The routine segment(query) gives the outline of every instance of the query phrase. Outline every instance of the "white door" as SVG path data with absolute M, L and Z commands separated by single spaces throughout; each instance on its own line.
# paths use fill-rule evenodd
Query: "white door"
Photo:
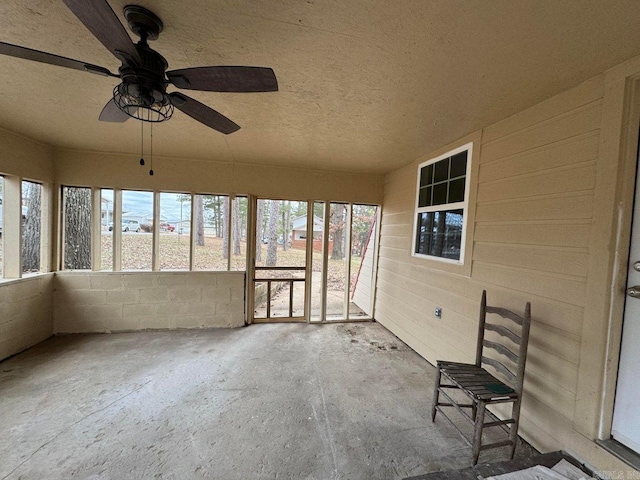
M 640 168 L 636 181 L 636 190 L 634 210 L 626 297 L 621 350 L 616 392 L 612 432 L 614 439 L 640 454 L 640 382 L 637 378 L 640 374 Z

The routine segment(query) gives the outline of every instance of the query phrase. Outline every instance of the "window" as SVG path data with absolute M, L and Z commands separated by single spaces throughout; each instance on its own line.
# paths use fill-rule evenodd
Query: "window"
M 91 263 L 91 188 L 67 187 L 63 187 L 64 236 L 63 243 L 64 247 L 63 256 L 63 269 L 91 269 Z
M 161 192 L 160 197 L 159 236 L 159 257 L 161 270 L 189 270 L 190 264 L 190 238 L 191 198 L 190 194 L 171 193 Z M 200 223 L 196 221 L 196 244 L 200 239 L 204 243 L 204 238 L 198 238 Z M 195 205 L 198 206 L 198 200 Z
M 122 233 L 121 247 L 122 263 L 122 270 L 152 270 L 153 236 L 152 232 L 154 196 L 152 192 L 126 190 L 122 192 L 122 220 L 119 227 Z
M 248 202 L 247 197 L 236 197 L 231 200 L 229 196 L 223 195 L 194 195 L 194 203 L 194 270 L 242 271 L 246 269 L 246 239 Z
M 246 270 L 246 249 L 247 227 L 248 198 L 244 196 L 238 196 L 233 199 L 232 206 L 232 248 L 230 264 L 230 270 L 235 271 L 242 271 Z
M 469 181 L 469 167 L 471 160 L 472 143 L 469 143 L 437 158 L 421 163 L 418 168 L 418 175 L 413 256 L 430 258 L 462 264 L 464 259 L 464 246 L 465 222 L 468 199 Z
M 21 202 L 22 214 L 22 273 L 31 273 L 38 272 L 40 268 L 41 234 L 42 217 L 41 213 L 42 185 L 32 182 L 22 181 L 22 197 Z
M 100 270 L 105 271 L 109 271 L 113 270 L 113 227 L 114 199 L 113 190 L 109 189 L 101 189 L 101 265 Z
M 194 270 L 219 270 L 226 271 L 228 263 L 228 240 L 229 228 L 228 224 L 229 214 L 229 197 L 220 195 L 194 195 L 194 213 L 195 217 L 194 228 L 196 229 L 194 243 Z

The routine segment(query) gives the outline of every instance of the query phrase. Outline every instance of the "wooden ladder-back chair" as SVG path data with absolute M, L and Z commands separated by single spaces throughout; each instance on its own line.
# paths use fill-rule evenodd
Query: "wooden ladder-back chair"
M 487 449 L 510 446 L 512 459 L 515 452 L 530 325 L 530 303 L 527 302 L 522 316 L 503 308 L 486 305 L 486 291 L 483 291 L 480 312 L 479 327 L 475 365 L 438 360 L 432 409 L 432 421 L 435 421 L 436 413 L 440 412 L 461 434 L 466 442 L 472 447 L 472 464 L 477 465 L 480 452 Z M 449 407 L 458 412 L 473 425 L 473 439 L 469 441 L 462 430 L 448 417 L 444 410 Z M 508 440 L 482 445 L 484 428 L 500 426 L 508 433 Z M 486 406 L 510 402 L 512 406 L 510 418 L 500 419 L 492 412 Z M 487 322 L 487 314 L 502 317 L 498 322 Z M 492 370 L 495 376 L 488 372 L 486 368 Z M 462 402 L 458 401 L 457 397 L 465 398 Z M 444 402 L 440 402 L 440 396 L 444 397 Z M 454 394 L 456 390 L 464 395 Z M 485 423 L 485 416 L 491 421 Z

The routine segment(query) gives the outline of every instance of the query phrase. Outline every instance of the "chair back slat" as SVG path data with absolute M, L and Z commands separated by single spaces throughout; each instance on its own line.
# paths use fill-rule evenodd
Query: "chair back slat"
M 507 378 L 512 386 L 517 384 L 517 378 L 515 374 L 500 362 L 491 358 L 486 357 L 482 357 L 482 362 L 493 367 Z
M 522 317 L 511 311 L 501 307 L 487 306 L 486 309 L 486 313 L 496 314 L 501 316 L 501 317 L 509 319 L 521 326 L 523 325 L 523 317 Z
M 518 362 L 518 356 L 508 348 L 502 344 L 491 341 L 485 339 L 483 343 L 483 347 L 493 349 L 499 353 L 510 359 L 513 362 L 517 364 Z
M 504 337 L 508 338 L 516 344 L 519 345 L 521 341 L 521 337 L 507 328 L 503 326 L 490 323 L 485 323 L 485 330 L 490 330 L 495 332 L 499 334 Z
M 486 291 L 483 291 L 481 305 L 477 348 L 476 355 L 476 366 L 486 364 L 502 374 L 512 383 L 512 387 L 518 394 L 522 392 L 531 320 L 530 309 L 530 302 L 526 303 L 524 314 L 521 316 L 505 308 L 486 305 Z M 487 357 L 482 349 L 490 348 L 509 359 L 515 365 L 508 367 L 495 358 Z M 514 323 L 515 331 L 503 325 L 494 323 L 486 319 L 487 314 L 495 314 Z M 504 346 L 498 337 L 485 340 L 486 331 L 492 331 L 514 343 L 513 348 L 517 348 L 517 353 L 510 348 L 511 344 Z M 511 369 L 515 367 L 515 374 Z

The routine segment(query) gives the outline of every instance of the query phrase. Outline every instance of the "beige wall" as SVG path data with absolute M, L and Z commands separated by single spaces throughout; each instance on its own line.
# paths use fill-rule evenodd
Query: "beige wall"
M 13 355 L 53 335 L 52 308 L 53 274 L 48 274 L 18 280 L 0 281 L 0 359 Z M 54 177 L 53 158 L 53 149 L 28 138 L 0 129 L 0 174 L 9 174 L 28 180 L 34 180 L 47 183 L 52 182 Z M 19 235 L 13 235 L 16 245 L 5 245 L 4 252 L 5 258 L 12 257 L 12 268 L 6 269 L 14 272 L 19 264 L 14 261 L 18 251 Z M 49 222 L 45 222 L 42 233 L 44 242 L 48 249 L 50 243 Z M 48 212 L 51 203 L 50 190 L 44 190 L 43 209 Z M 49 254 L 44 254 L 41 259 L 44 271 L 48 269 Z
M 178 158 L 156 157 L 153 161 L 154 176 L 150 176 L 148 166 L 140 167 L 138 157 L 131 155 L 109 154 L 63 150 L 55 150 L 56 180 L 59 184 L 130 189 L 162 190 L 201 193 L 224 193 L 252 194 L 257 196 L 299 200 L 311 199 L 380 204 L 382 200 L 384 176 L 380 175 L 353 174 L 285 167 L 191 160 Z
M 54 178 L 53 149 L 48 146 L 27 138 L 5 130 L 0 129 L 0 174 L 8 174 L 22 177 L 26 180 L 34 180 L 44 182 L 53 182 Z
M 622 220 L 616 228 L 616 206 L 619 210 L 621 198 L 615 193 L 617 180 L 630 173 L 619 150 L 623 110 L 620 106 L 629 70 L 640 71 L 638 59 L 632 67 L 607 73 L 525 111 L 478 132 L 479 168 L 471 183 L 478 187 L 470 208 L 473 236 L 467 246 L 472 248 L 471 272 L 462 268 L 457 272 L 438 268 L 436 263 L 410 257 L 418 163 L 436 155 L 431 153 L 386 177 L 381 233 L 375 317 L 431 362 L 442 359 L 473 361 L 478 311 L 481 291 L 486 288 L 489 302 L 522 311 L 526 301 L 531 301 L 533 318 L 520 434 L 542 451 L 566 449 L 601 470 L 630 471 L 626 466 L 592 442 L 597 437 L 608 438 L 610 430 L 598 415 L 606 417 L 602 403 L 603 375 L 614 360 L 604 355 L 609 348 L 607 330 L 622 319 L 608 316 L 611 300 L 615 233 L 629 227 Z M 443 307 L 442 319 L 434 318 L 434 307 Z M 452 148 L 464 143 L 464 139 L 445 148 Z
M 15 354 L 40 342 L 53 334 L 52 310 L 53 302 L 53 274 L 45 274 L 34 277 L 22 279 L 0 284 L 0 360 Z
M 83 272 L 61 272 L 56 274 L 54 284 L 54 332 L 62 333 L 129 331 L 151 329 L 239 327 L 244 325 L 244 272 L 153 272 L 119 273 Z

